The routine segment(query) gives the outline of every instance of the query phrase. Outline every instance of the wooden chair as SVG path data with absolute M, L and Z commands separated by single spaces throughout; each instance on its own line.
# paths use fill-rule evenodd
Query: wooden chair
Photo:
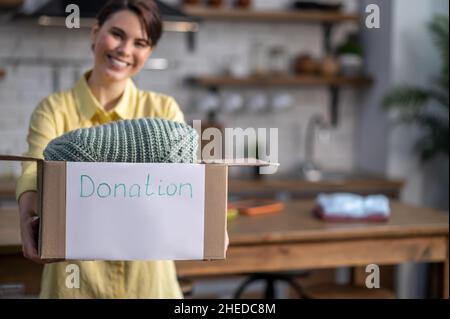
M 289 285 L 296 293 L 300 299 L 303 295 L 303 289 L 300 285 L 295 278 L 307 276 L 307 272 L 300 272 L 291 274 L 287 273 L 256 273 L 249 276 L 249 278 L 242 283 L 234 294 L 234 299 L 240 299 L 244 294 L 248 286 L 256 282 L 265 282 L 265 288 L 263 296 L 264 299 L 276 299 L 277 297 L 275 287 L 276 282 L 283 282 Z

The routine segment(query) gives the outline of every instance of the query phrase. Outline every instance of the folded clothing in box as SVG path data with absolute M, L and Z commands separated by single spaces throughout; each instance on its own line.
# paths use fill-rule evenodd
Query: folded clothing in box
M 319 218 L 330 221 L 346 221 L 351 220 L 374 221 L 385 221 L 389 218 L 390 210 L 389 199 L 383 195 L 371 195 L 366 197 L 354 194 L 346 193 L 338 193 L 334 194 L 321 194 L 317 197 L 314 212 Z
M 44 152 L 45 160 L 58 161 L 87 162 L 118 162 L 141 163 L 195 163 L 198 141 L 198 136 L 195 130 L 187 124 L 156 118 L 144 118 L 140 119 L 125 120 L 95 127 L 78 129 L 67 133 L 50 142 Z

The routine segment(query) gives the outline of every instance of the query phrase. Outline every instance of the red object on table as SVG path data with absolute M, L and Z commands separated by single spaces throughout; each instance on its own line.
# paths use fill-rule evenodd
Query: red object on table
M 230 203 L 230 207 L 238 209 L 240 215 L 254 216 L 259 215 L 279 213 L 284 209 L 283 203 L 274 200 L 268 199 L 251 199 Z

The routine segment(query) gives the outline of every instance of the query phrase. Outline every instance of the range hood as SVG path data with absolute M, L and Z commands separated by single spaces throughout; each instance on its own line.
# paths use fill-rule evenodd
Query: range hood
M 65 10 L 68 5 L 73 4 L 77 5 L 80 10 L 80 27 L 89 27 L 94 25 L 96 15 L 100 9 L 106 2 L 105 0 L 32 0 L 31 2 L 25 1 L 20 16 L 27 17 L 36 18 L 39 24 L 43 26 L 65 26 L 65 20 L 68 14 Z M 187 15 L 177 8 L 161 1 L 155 0 L 161 11 L 165 31 L 184 32 L 197 32 L 199 27 L 198 20 Z

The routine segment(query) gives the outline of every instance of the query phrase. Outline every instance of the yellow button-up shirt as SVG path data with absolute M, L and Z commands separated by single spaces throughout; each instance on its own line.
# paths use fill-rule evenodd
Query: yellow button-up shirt
M 42 101 L 34 111 L 31 118 L 27 140 L 29 147 L 26 155 L 42 158 L 44 149 L 51 140 L 71 130 L 99 125 L 118 120 L 146 117 L 157 117 L 181 122 L 185 121 L 183 115 L 174 99 L 164 95 L 140 90 L 136 88 L 132 80 L 128 80 L 125 91 L 114 109 L 109 112 L 105 111 L 92 93 L 86 80 L 90 73 L 86 73 L 71 90 L 53 94 Z M 182 294 L 176 276 L 174 261 L 78 261 L 47 264 L 44 268 L 41 285 L 41 298 L 181 298 Z M 22 164 L 22 174 L 17 183 L 16 194 L 17 199 L 23 192 L 36 190 L 36 163 L 27 162 Z M 76 264 L 79 268 L 80 288 L 72 284 L 66 285 L 66 279 L 69 283 L 77 275 L 73 267 L 66 267 L 70 264 Z

